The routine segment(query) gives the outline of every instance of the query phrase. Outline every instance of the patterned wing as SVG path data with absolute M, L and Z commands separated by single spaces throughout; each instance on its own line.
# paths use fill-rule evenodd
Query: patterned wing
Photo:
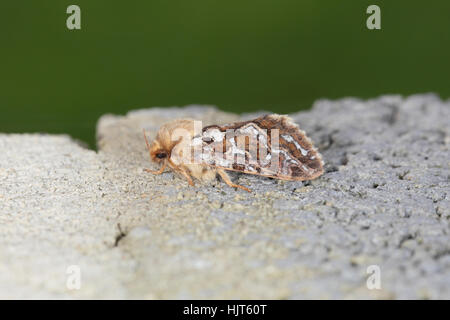
M 321 156 L 314 147 L 311 141 L 306 135 L 289 117 L 280 115 L 266 115 L 250 121 L 240 122 L 228 125 L 213 125 L 202 128 L 202 134 L 193 138 L 192 144 L 194 148 L 193 155 L 194 160 L 198 163 L 230 170 L 286 180 L 311 180 L 323 174 L 323 162 Z

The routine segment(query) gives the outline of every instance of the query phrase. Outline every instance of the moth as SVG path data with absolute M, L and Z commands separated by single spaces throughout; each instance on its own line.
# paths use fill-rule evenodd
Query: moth
M 251 192 L 248 188 L 232 182 L 226 171 L 235 171 L 283 180 L 295 180 L 299 181 L 315 179 L 324 173 L 324 163 L 320 154 L 306 134 L 287 115 L 270 114 L 248 121 L 238 122 L 226 125 L 211 125 L 202 127 L 200 121 L 189 119 L 171 121 L 161 126 L 154 140 L 150 145 L 144 129 L 144 138 L 152 161 L 162 166 L 157 170 L 143 169 L 154 174 L 162 174 L 167 166 L 185 178 L 190 186 L 194 185 L 193 178 L 205 182 L 215 180 L 218 174 L 229 187 L 239 188 Z

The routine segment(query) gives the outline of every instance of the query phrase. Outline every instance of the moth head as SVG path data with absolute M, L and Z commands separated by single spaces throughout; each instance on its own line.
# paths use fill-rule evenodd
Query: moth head
M 158 135 L 155 140 L 153 140 L 151 144 L 149 142 L 146 135 L 145 129 L 144 128 L 143 132 L 146 145 L 150 155 L 151 160 L 154 162 L 159 163 L 164 163 L 168 159 L 170 155 L 170 151 L 166 149 L 162 143 L 160 141 Z
M 170 151 L 165 149 L 158 140 L 154 140 L 151 145 L 150 150 L 150 154 L 152 161 L 153 161 L 157 163 L 161 163 L 165 161 L 169 158 L 170 154 Z
M 151 144 L 148 142 L 144 132 L 144 136 L 146 140 L 147 147 L 149 151 L 150 155 L 152 161 L 158 163 L 165 163 L 170 159 L 173 154 L 173 150 L 176 145 L 180 143 L 183 139 L 188 140 L 192 136 L 191 131 L 193 131 L 193 120 L 175 120 L 162 125 L 156 135 L 155 141 L 154 139 Z

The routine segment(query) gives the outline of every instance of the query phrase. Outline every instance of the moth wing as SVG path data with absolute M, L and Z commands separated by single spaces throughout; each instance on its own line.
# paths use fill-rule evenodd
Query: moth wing
M 311 141 L 289 117 L 275 114 L 263 116 L 253 120 L 220 126 L 216 125 L 204 127 L 201 135 L 193 138 L 194 153 L 194 160 L 201 164 L 219 168 L 285 180 L 311 180 L 323 174 L 323 164 L 322 157 L 314 147 Z

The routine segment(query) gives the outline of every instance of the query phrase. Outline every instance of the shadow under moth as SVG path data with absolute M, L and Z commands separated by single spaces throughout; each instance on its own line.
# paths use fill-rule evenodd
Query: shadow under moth
M 272 114 L 260 117 L 253 120 L 234 123 L 226 125 L 210 125 L 202 128 L 201 121 L 191 120 L 175 120 L 161 126 L 154 141 L 150 144 L 144 132 L 144 137 L 152 161 L 162 165 L 160 170 L 143 169 L 154 174 L 161 174 L 167 166 L 188 180 L 189 185 L 194 186 L 193 178 L 203 181 L 211 181 L 215 179 L 218 173 L 229 186 L 242 189 L 251 192 L 248 188 L 232 182 L 226 171 L 235 171 L 283 180 L 295 180 L 299 181 L 315 179 L 323 173 L 323 163 L 322 158 L 310 139 L 306 135 L 288 116 Z

